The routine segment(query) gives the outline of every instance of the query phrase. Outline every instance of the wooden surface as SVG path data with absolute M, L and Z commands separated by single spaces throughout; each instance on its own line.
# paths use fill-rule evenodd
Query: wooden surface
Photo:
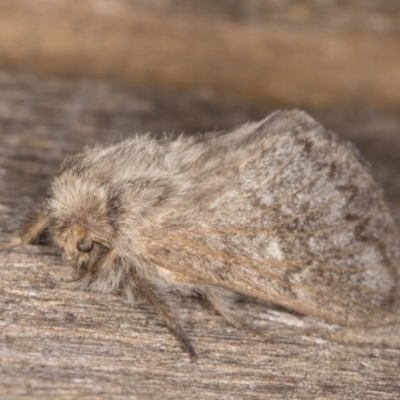
M 0 399 L 73 399 L 77 398 L 140 399 L 398 399 L 400 391 L 400 326 L 394 326 L 366 331 L 339 328 L 271 306 L 245 301 L 238 306 L 240 312 L 256 325 L 273 334 L 269 341 L 234 329 L 205 305 L 196 300 L 182 300 L 182 313 L 187 322 L 188 333 L 199 354 L 199 364 L 191 364 L 175 339 L 147 304 L 131 309 L 118 294 L 101 294 L 60 290 L 60 283 L 69 279 L 71 271 L 62 264 L 59 251 L 44 240 L 0 254 Z M 273 110 L 266 106 L 250 106 L 244 103 L 222 101 L 206 93 L 182 93 L 146 87 L 126 88 L 99 82 L 50 80 L 27 75 L 0 73 L 0 241 L 16 228 L 28 206 L 44 195 L 52 175 L 67 152 L 74 152 L 89 144 L 120 139 L 136 131 L 184 131 L 190 135 L 202 130 L 228 128 L 251 119 L 260 119 Z M 376 175 L 384 186 L 397 214 L 400 214 L 400 117 L 394 114 L 365 110 L 337 110 L 311 113 L 328 127 L 353 140 L 375 167 Z
M 94 0 L 0 0 L 0 68 L 61 76 L 108 79 L 129 84 L 143 83 L 183 89 L 207 89 L 222 95 L 252 100 L 273 102 L 280 105 L 322 107 L 344 107 L 356 104 L 398 110 L 400 106 L 400 47 L 400 2 L 396 0 L 342 1 L 254 0 Z

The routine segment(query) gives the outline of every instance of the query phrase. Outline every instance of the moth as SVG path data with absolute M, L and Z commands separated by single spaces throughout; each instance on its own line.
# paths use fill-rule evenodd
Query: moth
M 19 233 L 1 246 L 1 251 L 27 243 L 46 228 L 62 251 L 65 262 L 74 268 L 76 279 L 68 286 L 73 289 L 105 292 L 120 289 L 132 305 L 139 299 L 147 299 L 195 362 L 197 355 L 184 329 L 175 300 L 179 296 L 200 295 L 209 301 L 215 310 L 236 327 L 243 327 L 242 321 L 235 315 L 234 300 L 236 295 L 244 295 L 274 303 L 303 314 L 313 316 L 334 324 L 359 327 L 371 327 L 390 323 L 397 318 L 395 307 L 399 300 L 400 250 L 400 235 L 381 188 L 373 178 L 367 165 L 353 145 L 326 130 L 306 113 L 298 111 L 278 111 L 259 122 L 245 124 L 229 132 L 189 136 L 155 138 L 148 135 L 138 135 L 117 144 L 99 145 L 67 158 L 51 186 L 48 196 L 27 219 Z

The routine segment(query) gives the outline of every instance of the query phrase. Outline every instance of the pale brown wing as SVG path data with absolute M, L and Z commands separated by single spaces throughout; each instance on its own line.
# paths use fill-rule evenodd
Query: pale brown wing
M 197 282 L 220 286 L 240 293 L 273 302 L 305 314 L 313 315 L 335 323 L 356 326 L 378 325 L 392 319 L 391 311 L 398 295 L 400 237 L 392 216 L 384 200 L 382 191 L 353 147 L 329 133 L 304 113 L 276 113 L 261 123 L 252 125 L 238 133 L 234 132 L 214 141 L 213 149 L 206 159 L 207 163 L 198 162 L 191 172 L 197 181 L 191 197 L 157 227 L 148 232 L 143 239 L 144 256 L 157 266 L 177 272 Z

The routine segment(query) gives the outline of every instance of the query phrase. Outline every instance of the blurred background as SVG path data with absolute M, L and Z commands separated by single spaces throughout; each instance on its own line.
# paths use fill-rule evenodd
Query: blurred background
M 0 135 L 4 170 L 27 168 L 42 173 L 44 186 L 66 153 L 75 152 L 85 145 L 127 136 L 136 131 L 170 131 L 191 133 L 229 128 L 247 121 L 261 119 L 278 108 L 304 108 L 329 128 L 354 141 L 368 160 L 374 164 L 377 175 L 392 198 L 400 200 L 400 1 L 396 0 L 158 0 L 0 0 Z
M 173 88 L 207 90 L 217 94 L 253 102 L 263 102 L 288 107 L 331 107 L 366 106 L 395 110 L 400 109 L 400 2 L 396 0 L 305 0 L 79 0 L 1 0 L 0 5 L 0 68 L 63 77 L 104 79 L 129 85 L 146 84 Z

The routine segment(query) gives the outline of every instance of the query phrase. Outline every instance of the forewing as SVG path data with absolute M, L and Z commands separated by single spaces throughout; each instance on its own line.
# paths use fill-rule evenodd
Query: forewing
M 391 320 L 391 310 L 398 296 L 399 255 L 400 243 L 399 234 L 391 214 L 384 200 L 382 190 L 372 177 L 366 165 L 352 146 L 329 133 L 304 113 L 276 113 L 261 123 L 250 126 L 239 134 L 235 132 L 228 134 L 215 143 L 213 156 L 209 155 L 205 164 L 199 162 L 192 174 L 198 179 L 191 197 L 158 229 L 154 229 L 144 240 L 146 257 L 157 266 L 173 271 L 196 282 L 216 285 L 247 295 L 273 302 L 303 313 L 320 317 L 328 321 L 346 325 L 376 325 Z

